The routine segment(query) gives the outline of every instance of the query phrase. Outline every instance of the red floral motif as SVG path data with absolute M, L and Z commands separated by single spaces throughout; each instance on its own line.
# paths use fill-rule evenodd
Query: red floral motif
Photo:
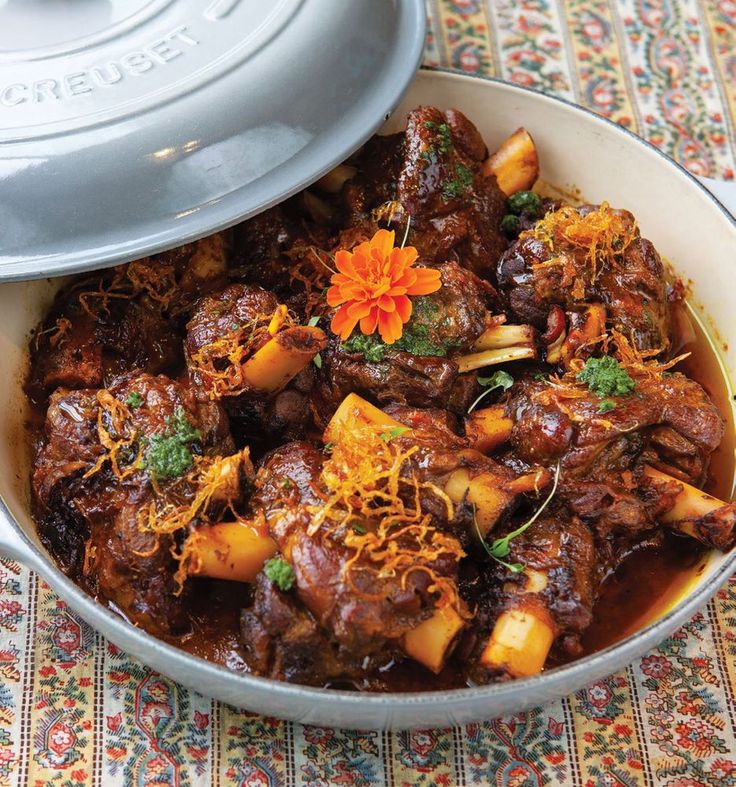
M 587 689 L 587 697 L 589 702 L 594 706 L 598 708 L 603 708 L 609 703 L 612 697 L 612 693 L 608 686 L 603 682 L 598 682 Z
M 714 733 L 713 727 L 701 721 L 693 719 L 689 719 L 685 723 L 675 725 L 675 731 L 678 736 L 677 743 L 684 748 L 691 750 L 698 756 L 706 756 L 713 753 L 714 749 L 712 740 Z
M 328 728 L 307 726 L 304 731 L 304 736 L 307 741 L 318 746 L 324 745 L 330 741 L 334 735 L 334 731 Z
M 650 677 L 660 679 L 665 677 L 670 673 L 672 668 L 670 663 L 665 657 L 658 655 L 650 655 L 643 659 L 641 663 L 641 671 Z

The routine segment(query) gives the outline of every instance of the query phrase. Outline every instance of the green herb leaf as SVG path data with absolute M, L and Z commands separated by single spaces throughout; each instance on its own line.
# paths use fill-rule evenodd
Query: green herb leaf
M 518 215 L 525 214 L 535 218 L 541 214 L 542 204 L 540 197 L 532 191 L 520 191 L 508 198 L 507 203 L 509 210 L 512 214 Z
M 473 172 L 462 164 L 459 163 L 455 165 L 455 177 L 444 182 L 441 189 L 443 198 L 447 201 L 448 200 L 461 197 L 473 183 Z
M 431 298 L 420 297 L 414 300 L 412 318 L 404 327 L 402 337 L 391 345 L 384 344 L 376 334 L 367 335 L 357 332 L 341 345 L 346 352 L 362 354 L 366 360 L 372 363 L 381 363 L 389 351 L 399 351 L 426 357 L 445 357 L 453 341 L 442 343 L 435 339 L 438 320 L 437 315 L 439 308 Z
M 310 318 L 307 324 L 308 327 L 316 327 L 318 324 L 322 316 L 316 315 Z
M 410 430 L 409 427 L 403 426 L 396 426 L 389 430 L 380 434 L 380 438 L 383 442 L 388 443 L 392 440 L 404 433 Z
M 312 361 L 317 368 L 320 369 L 322 368 L 322 361 L 321 354 L 317 353 L 312 360 Z
M 178 407 L 173 417 L 166 417 L 167 430 L 163 433 L 154 434 L 144 439 L 147 445 L 142 465 L 155 480 L 163 480 L 178 477 L 187 472 L 193 465 L 193 459 L 190 446 L 201 439 L 201 433 L 189 421 L 183 408 Z
M 437 132 L 438 136 L 437 148 L 442 155 L 452 150 L 453 142 L 451 130 L 448 124 L 443 122 L 438 124 L 434 121 L 426 121 L 424 124 L 427 129 Z
M 342 343 L 343 348 L 348 352 L 362 354 L 366 360 L 372 363 L 379 363 L 383 360 L 388 349 L 388 345 L 384 344 L 374 335 L 367 335 L 360 333 L 356 333 L 346 341 Z
M 586 384 L 593 393 L 601 398 L 611 396 L 621 396 L 630 394 L 636 388 L 636 383 L 616 359 L 610 356 L 604 356 L 600 358 L 589 358 L 584 367 L 576 376 L 577 380 Z
M 330 453 L 333 451 L 334 445 L 332 442 L 329 442 L 324 445 L 323 450 L 326 453 Z
M 282 488 L 288 490 L 291 486 L 291 482 L 289 478 L 287 476 L 282 483 Z
M 140 393 L 133 391 L 128 396 L 125 401 L 125 404 L 130 407 L 137 408 L 142 405 L 144 400 Z
M 367 533 L 367 529 L 364 526 L 357 522 L 353 522 L 349 524 L 355 532 L 362 535 Z
M 602 401 L 601 401 L 598 407 L 598 412 L 602 414 L 609 412 L 616 409 L 616 403 L 611 400 L 607 399 Z
M 477 380 L 480 385 L 486 388 L 468 408 L 468 413 L 472 412 L 482 399 L 494 390 L 500 388 L 505 391 L 509 389 L 514 383 L 513 377 L 507 371 L 499 370 L 489 377 L 478 377 Z
M 502 219 L 500 223 L 500 230 L 508 239 L 515 239 L 519 234 L 521 227 L 519 217 L 508 213 Z
M 294 587 L 296 579 L 294 571 L 292 567 L 287 561 L 282 558 L 271 558 L 264 564 L 264 572 L 267 578 L 282 591 L 289 591 Z

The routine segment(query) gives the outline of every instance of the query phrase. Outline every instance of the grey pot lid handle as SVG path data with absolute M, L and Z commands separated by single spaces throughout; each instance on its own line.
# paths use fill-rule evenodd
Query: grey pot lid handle
M 705 177 L 699 177 L 698 179 L 727 209 L 736 218 L 736 182 L 722 181 Z

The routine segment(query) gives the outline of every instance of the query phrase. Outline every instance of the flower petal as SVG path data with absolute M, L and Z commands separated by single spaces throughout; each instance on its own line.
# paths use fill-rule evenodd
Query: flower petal
M 343 306 L 334 314 L 330 327 L 333 333 L 340 337 L 344 342 L 349 338 L 358 320 L 350 317 L 348 313 L 348 306 Z
M 327 304 L 331 307 L 339 306 L 349 299 L 343 295 L 341 288 L 337 286 L 332 286 L 327 290 L 326 296 Z
M 429 268 L 416 268 L 417 279 L 414 284 L 406 290 L 408 295 L 425 295 L 439 290 L 442 285 L 440 271 Z
M 403 332 L 403 324 L 401 319 L 397 312 L 389 312 L 379 311 L 378 320 L 378 329 L 382 339 L 387 344 L 392 344 L 400 338 Z
M 405 295 L 394 298 L 394 302 L 397 313 L 404 324 L 408 322 L 411 316 L 413 310 L 412 301 L 406 296 Z
M 354 256 L 352 253 L 345 250 L 338 250 L 335 254 L 335 265 L 338 271 L 345 276 L 351 279 L 355 279 L 360 278 L 356 270 Z M 335 280 L 335 276 L 332 277 L 333 283 L 338 283 L 333 280 Z
M 359 320 L 368 315 L 371 310 L 374 306 L 371 301 L 354 301 L 347 305 L 347 311 L 351 319 Z
M 406 268 L 412 266 L 419 256 L 417 249 L 412 246 L 406 246 L 408 247 L 394 249 L 391 256 L 393 264 L 400 268 Z
M 392 230 L 379 229 L 374 235 L 370 241 L 372 252 L 375 252 L 379 259 L 382 261 L 389 257 L 394 247 L 395 237 L 395 232 Z
M 378 308 L 386 312 L 392 312 L 396 310 L 394 299 L 386 295 L 382 295 L 377 301 Z
M 379 313 L 379 309 L 375 306 L 368 315 L 360 320 L 360 327 L 362 334 L 369 335 L 375 332 L 378 323 Z

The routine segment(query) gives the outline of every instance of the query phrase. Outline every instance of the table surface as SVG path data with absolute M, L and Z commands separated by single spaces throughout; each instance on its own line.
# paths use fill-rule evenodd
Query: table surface
M 38 576 L 12 561 L 1 560 L 0 577 L 0 785 L 63 785 L 67 787 L 120 784 L 365 785 L 436 785 L 493 784 L 529 787 L 536 784 L 715 786 L 736 785 L 736 580 L 722 590 L 708 607 L 662 645 L 626 670 L 562 700 L 532 712 L 459 728 L 398 733 L 360 732 L 300 726 L 254 715 L 209 700 L 168 681 L 127 656 L 75 617 Z M 732 0 L 630 0 L 586 2 L 582 0 L 428 0 L 430 29 L 425 63 L 500 77 L 551 92 L 588 106 L 645 136 L 697 174 L 733 180 L 736 78 L 736 3 Z

